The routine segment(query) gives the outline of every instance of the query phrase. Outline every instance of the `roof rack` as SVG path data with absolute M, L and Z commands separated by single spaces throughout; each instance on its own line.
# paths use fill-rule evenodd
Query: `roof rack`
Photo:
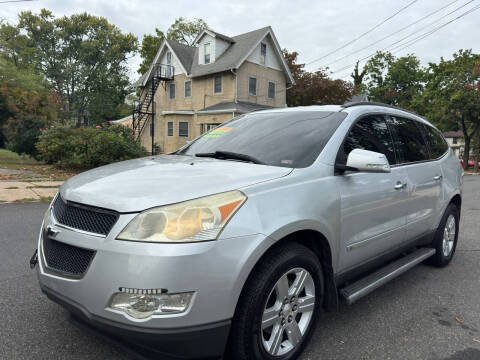
M 391 105 L 378 102 L 362 101 L 358 102 L 347 102 L 342 105 L 340 105 L 341 107 L 346 108 L 356 106 L 369 106 L 367 105 L 374 106 L 380 106 L 394 109 L 406 112 L 422 118 L 424 118 L 418 114 L 418 113 L 398 107 Z

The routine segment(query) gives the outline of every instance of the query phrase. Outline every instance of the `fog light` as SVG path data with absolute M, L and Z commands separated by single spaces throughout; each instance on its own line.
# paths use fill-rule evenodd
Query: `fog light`
M 144 319 L 156 314 L 162 315 L 171 314 L 176 314 L 184 312 L 187 310 L 190 305 L 194 292 L 173 294 L 164 294 L 159 291 L 155 294 L 156 291 L 150 290 L 148 291 L 140 291 L 118 292 L 113 294 L 110 301 L 109 306 L 110 309 L 121 311 L 136 319 Z

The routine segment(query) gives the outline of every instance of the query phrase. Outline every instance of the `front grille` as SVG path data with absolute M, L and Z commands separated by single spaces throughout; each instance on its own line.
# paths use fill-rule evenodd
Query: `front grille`
M 59 223 L 72 228 L 103 235 L 107 235 L 117 220 L 118 218 L 118 213 L 97 208 L 78 204 L 65 203 L 59 194 L 53 206 L 53 211 L 56 221 Z
M 85 273 L 92 259 L 95 254 L 94 250 L 85 249 L 63 243 L 52 239 L 47 236 L 43 236 L 43 252 L 47 268 L 55 272 L 58 272 L 64 275 L 75 277 L 80 277 Z

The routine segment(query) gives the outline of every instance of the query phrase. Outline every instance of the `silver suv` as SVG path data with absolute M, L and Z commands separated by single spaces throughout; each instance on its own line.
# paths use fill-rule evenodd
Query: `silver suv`
M 352 303 L 417 264 L 426 261 L 436 266 L 446 266 L 454 254 L 458 236 L 463 177 L 460 163 L 438 130 L 424 119 L 404 110 L 372 103 L 352 103 L 342 106 L 318 106 L 261 111 L 240 116 L 207 133 L 170 155 L 153 156 L 109 165 L 80 174 L 64 183 L 45 215 L 38 243 L 38 277 L 43 292 L 70 311 L 72 321 L 115 339 L 120 339 L 144 355 L 166 358 L 220 358 L 226 353 L 232 359 L 296 359 L 307 344 L 321 310 L 336 309 L 340 300 Z

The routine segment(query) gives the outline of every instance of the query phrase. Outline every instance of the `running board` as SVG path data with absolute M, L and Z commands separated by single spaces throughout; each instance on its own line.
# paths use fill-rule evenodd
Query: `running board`
M 357 282 L 351 284 L 340 290 L 340 293 L 345 299 L 349 305 L 383 285 L 402 274 L 416 265 L 435 254 L 436 250 L 432 248 L 421 248 L 409 254 L 402 258 L 357 281 Z

